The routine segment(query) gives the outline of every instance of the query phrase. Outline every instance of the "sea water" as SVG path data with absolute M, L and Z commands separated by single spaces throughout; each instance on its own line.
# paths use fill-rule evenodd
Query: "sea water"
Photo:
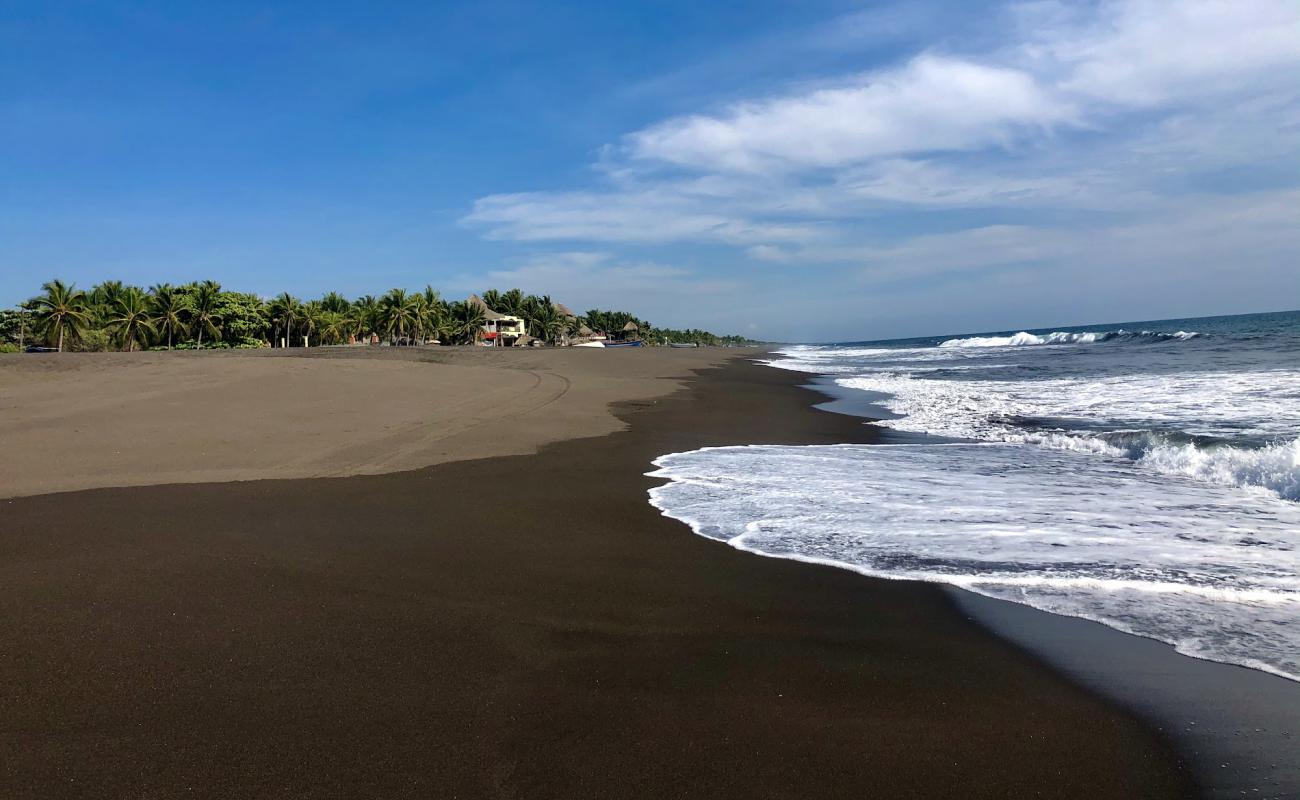
M 834 564 L 875 576 L 941 582 L 1162 640 L 1188 655 L 1248 666 L 1300 681 L 1300 312 L 1279 313 L 786 348 L 770 364 L 831 377 L 841 388 L 878 402 L 886 435 L 878 445 L 727 447 L 663 456 L 652 475 L 670 480 L 651 492 L 654 505 L 704 535 L 762 554 Z

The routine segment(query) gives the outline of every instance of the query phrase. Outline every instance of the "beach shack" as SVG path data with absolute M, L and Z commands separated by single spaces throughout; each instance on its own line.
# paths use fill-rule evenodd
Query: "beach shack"
M 578 345 L 596 342 L 599 343 L 605 341 L 606 335 L 594 331 L 585 324 L 581 324 L 570 339 L 571 344 Z
M 493 346 L 515 346 L 522 343 L 521 338 L 526 336 L 526 323 L 522 318 L 493 311 L 478 295 L 472 295 L 468 298 L 467 303 L 477 306 L 482 310 L 484 318 L 483 329 L 483 337 L 485 341 Z

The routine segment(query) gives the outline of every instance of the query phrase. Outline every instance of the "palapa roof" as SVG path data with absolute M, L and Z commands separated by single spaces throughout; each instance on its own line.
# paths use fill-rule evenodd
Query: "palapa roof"
M 584 336 L 593 336 L 594 332 L 587 325 L 583 324 L 579 326 L 577 331 L 577 335 Z
M 628 321 L 622 329 L 625 332 L 632 332 L 639 331 L 638 326 L 634 322 Z
M 552 304 L 557 313 L 566 318 L 576 318 L 577 316 L 574 312 L 565 305 L 557 302 Z
M 476 294 L 471 294 L 466 302 L 470 305 L 477 306 L 483 310 L 485 320 L 493 321 L 502 319 L 506 316 L 493 310 Z

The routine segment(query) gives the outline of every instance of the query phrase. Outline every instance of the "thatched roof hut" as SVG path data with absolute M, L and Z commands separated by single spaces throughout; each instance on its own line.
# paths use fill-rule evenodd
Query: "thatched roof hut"
M 576 319 L 577 315 L 564 304 L 556 302 L 552 304 L 556 312 L 561 316 L 570 319 Z
M 479 307 L 483 311 L 485 320 L 491 321 L 503 319 L 506 316 L 493 310 L 476 294 L 471 294 L 466 302 L 470 305 Z
M 595 336 L 595 332 L 585 324 L 581 324 L 576 332 L 576 336 L 587 337 Z
M 628 321 L 622 329 L 623 332 L 638 332 L 639 330 L 638 326 L 634 322 Z

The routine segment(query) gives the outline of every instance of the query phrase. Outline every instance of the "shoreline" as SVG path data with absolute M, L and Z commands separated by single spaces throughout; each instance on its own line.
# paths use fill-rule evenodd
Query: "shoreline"
M 871 440 L 860 420 L 815 410 L 799 376 L 736 357 L 656 399 L 628 400 L 613 408 L 623 429 L 597 437 L 552 442 L 534 454 L 490 457 L 372 476 L 138 486 L 6 500 L 6 532 L 0 536 L 3 610 L 16 658 L 0 659 L 0 684 L 24 690 L 4 698 L 0 726 L 7 757 L 0 784 L 11 795 L 136 796 L 194 786 L 210 794 L 420 796 L 450 787 L 460 796 L 829 796 L 855 792 L 926 796 L 1188 796 L 1191 779 L 1167 744 L 1144 724 L 969 620 L 938 586 L 866 579 L 844 571 L 755 557 L 698 537 L 648 504 L 650 462 L 659 455 L 711 445 L 840 443 Z
M 1294 756 L 1300 734 L 1300 683 L 1264 670 L 1182 654 L 1167 642 L 1115 628 L 1098 621 L 1044 611 L 1027 604 L 995 598 L 953 585 L 939 584 L 971 619 L 997 636 L 1011 642 L 1080 685 L 1134 713 L 1171 741 L 1186 760 L 1205 797 L 1230 798 L 1248 794 L 1265 797 L 1300 796 L 1300 760 Z M 829 377 L 813 373 L 803 373 L 803 388 L 826 399 L 814 407 L 866 421 L 889 417 L 889 412 L 875 405 L 881 398 L 865 392 L 841 388 Z M 942 438 L 890 430 L 882 431 L 891 443 L 946 441 Z M 836 567 L 853 571 L 851 565 Z
M 979 624 L 1030 653 L 1080 685 L 1134 713 L 1171 742 L 1185 760 L 1206 798 L 1251 796 L 1279 798 L 1300 796 L 1300 761 L 1294 756 L 1300 744 L 1300 683 L 1261 670 L 1181 654 L 1162 641 L 1122 631 L 1085 618 L 1053 614 L 1022 604 L 988 597 L 956 587 L 947 587 L 955 602 Z

